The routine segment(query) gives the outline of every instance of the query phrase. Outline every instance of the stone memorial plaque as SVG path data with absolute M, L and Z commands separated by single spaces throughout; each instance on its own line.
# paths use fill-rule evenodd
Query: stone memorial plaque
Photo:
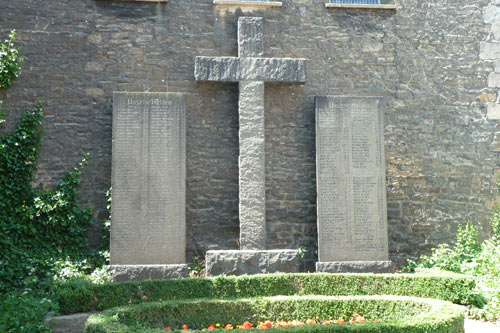
M 365 261 L 388 261 L 388 243 L 385 174 L 383 111 L 383 97 L 319 96 L 316 100 L 317 187 L 318 241 L 318 256 L 320 262 Z
M 111 265 L 165 265 L 185 263 L 186 233 L 185 212 L 186 144 L 185 98 L 182 94 L 170 93 L 147 93 L 115 92 L 113 108 L 112 204 L 111 247 Z

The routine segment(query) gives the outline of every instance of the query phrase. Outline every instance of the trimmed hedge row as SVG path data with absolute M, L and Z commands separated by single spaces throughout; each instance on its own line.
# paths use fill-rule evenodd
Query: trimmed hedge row
M 118 332 L 161 332 L 167 326 L 180 330 L 184 323 L 190 328 L 208 327 L 210 323 L 231 323 L 235 326 L 247 320 L 255 324 L 259 321 L 300 320 L 304 321 L 309 318 L 316 318 L 320 321 L 351 317 L 354 313 L 359 312 L 365 317 L 366 322 L 353 324 L 309 325 L 285 329 L 280 327 L 280 332 L 287 331 L 300 332 L 304 331 L 311 332 L 354 332 L 464 332 L 464 312 L 461 307 L 444 301 L 428 299 L 396 296 L 346 296 L 342 297 L 328 296 L 279 296 L 272 297 L 249 299 L 217 300 L 212 299 L 180 300 L 140 304 L 111 309 L 92 316 L 87 320 L 85 333 Z
M 269 274 L 248 276 L 159 280 L 135 282 L 111 283 L 96 285 L 84 280 L 74 280 L 56 287 L 53 300 L 59 304 L 60 314 L 67 314 L 85 312 L 100 311 L 123 305 L 166 300 L 183 299 L 208 298 L 224 299 L 231 298 L 247 298 L 282 295 L 326 295 L 333 296 L 356 295 L 390 295 L 411 296 L 440 299 L 459 304 L 477 304 L 477 295 L 473 292 L 475 284 L 471 277 L 455 274 L 428 275 L 410 274 Z

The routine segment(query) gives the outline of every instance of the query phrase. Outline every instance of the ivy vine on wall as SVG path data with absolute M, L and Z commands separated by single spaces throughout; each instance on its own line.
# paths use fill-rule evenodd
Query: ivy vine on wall
M 16 48 L 14 44 L 17 35 L 15 30 L 12 30 L 10 34 L 8 39 L 4 41 L 4 43 L 0 44 L 0 88 L 6 88 L 10 86 L 14 78 L 19 76 L 21 69 L 22 64 L 24 60 L 23 57 L 19 56 L 19 48 Z
M 31 184 L 36 167 L 43 131 L 41 127 L 43 116 L 42 101 L 31 109 L 26 111 L 16 130 L 12 133 L 0 138 L 0 293 L 29 288 L 43 289 L 50 286 L 58 260 L 81 260 L 96 258 L 88 248 L 87 231 L 92 221 L 92 213 L 90 209 L 80 207 L 77 201 L 78 190 L 82 168 L 87 162 L 87 155 L 77 167 L 70 171 L 51 189 L 34 189 Z M 0 46 L 0 88 L 8 87 L 21 70 L 22 58 L 13 43 L 17 34 L 13 31 L 6 42 Z M 3 122 L 3 114 L 0 114 L 0 123 Z

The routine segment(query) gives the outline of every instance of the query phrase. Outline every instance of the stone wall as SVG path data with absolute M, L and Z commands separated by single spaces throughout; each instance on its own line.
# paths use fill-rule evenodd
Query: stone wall
M 469 219 L 480 226 L 483 238 L 489 233 L 487 220 L 496 204 L 496 177 L 499 165 L 500 138 L 497 120 L 488 119 L 487 106 L 497 101 L 497 88 L 488 84 L 488 78 L 494 70 L 492 57 L 480 57 L 480 45 L 493 39 L 491 21 L 487 16 L 487 5 L 498 6 L 498 0 L 438 0 L 397 0 L 397 10 L 325 9 L 325 0 L 283 0 L 282 8 L 258 9 L 214 6 L 211 0 L 170 0 L 167 4 L 89 0 L 0 0 L 0 34 L 5 37 L 10 29 L 16 28 L 26 58 L 22 75 L 9 90 L 0 91 L 0 96 L 9 112 L 6 123 L 0 130 L 3 134 L 13 129 L 25 109 L 42 97 L 45 101 L 45 136 L 35 183 L 43 187 L 52 184 L 86 152 L 90 153 L 89 167 L 85 170 L 81 201 L 94 207 L 97 222 L 106 217 L 104 192 L 110 187 L 112 91 L 148 91 L 183 92 L 187 94 L 187 204 L 188 260 L 210 249 L 233 249 L 238 247 L 238 89 L 236 84 L 196 83 L 193 74 L 195 56 L 237 56 L 236 28 L 238 16 L 264 16 L 264 56 L 308 58 L 306 85 L 266 84 L 266 158 L 268 242 L 270 248 L 308 248 L 307 267 L 316 259 L 316 213 L 314 95 L 340 94 L 381 95 L 390 97 L 391 103 L 385 115 L 390 257 L 400 263 L 439 244 L 453 239 L 457 226 Z M 95 230 L 90 232 L 92 243 L 96 242 Z

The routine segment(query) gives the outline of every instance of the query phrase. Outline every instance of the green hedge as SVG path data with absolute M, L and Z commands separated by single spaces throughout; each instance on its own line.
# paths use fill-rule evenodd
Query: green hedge
M 477 296 L 473 292 L 475 285 L 471 277 L 456 274 L 430 275 L 408 274 L 269 274 L 250 276 L 159 280 L 136 282 L 112 283 L 96 285 L 84 280 L 77 280 L 57 286 L 54 292 L 53 300 L 58 303 L 61 314 L 68 314 L 82 312 L 99 311 L 118 306 L 156 301 L 180 299 L 207 298 L 225 299 L 230 298 L 248 298 L 264 296 L 287 295 L 328 295 L 333 296 L 356 295 L 390 295 L 411 296 L 440 299 L 459 304 L 475 304 Z
M 445 301 L 397 296 L 278 296 L 265 298 L 222 300 L 207 299 L 189 300 L 178 300 L 140 304 L 111 309 L 92 316 L 87 321 L 85 333 L 117 332 L 164 331 L 164 326 L 171 326 L 173 330 L 180 329 L 184 323 L 190 328 L 200 328 L 215 323 L 238 325 L 247 320 L 255 324 L 259 321 L 270 320 L 276 322 L 280 320 L 305 320 L 311 317 L 321 321 L 343 318 L 347 319 L 357 312 L 361 313 L 367 322 L 351 324 L 311 325 L 279 330 L 299 332 L 303 331 L 360 332 L 464 332 L 464 312 L 462 308 Z

